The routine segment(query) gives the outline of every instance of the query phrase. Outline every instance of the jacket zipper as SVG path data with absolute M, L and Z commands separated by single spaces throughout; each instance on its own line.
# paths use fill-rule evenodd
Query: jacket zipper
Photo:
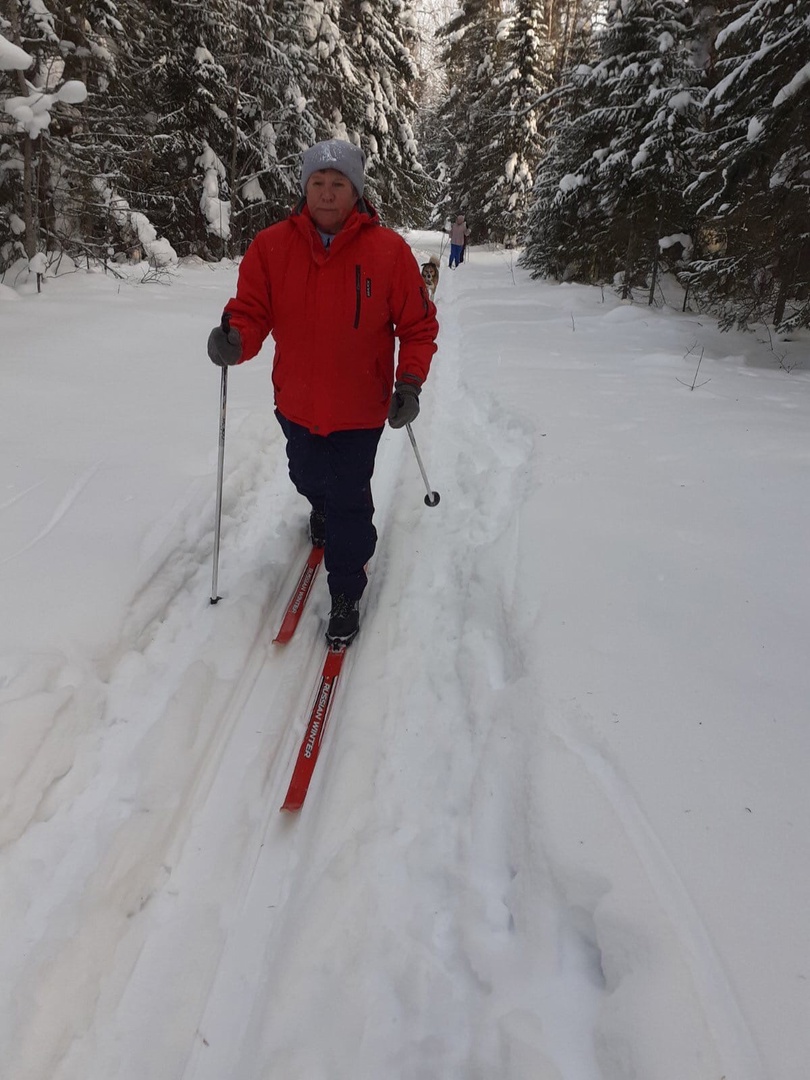
M 356 307 L 354 323 L 354 328 L 357 329 L 359 325 L 361 310 L 361 267 L 358 263 L 356 266 Z

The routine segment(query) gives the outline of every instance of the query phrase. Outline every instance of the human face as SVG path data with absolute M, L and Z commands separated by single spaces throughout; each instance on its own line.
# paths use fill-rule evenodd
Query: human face
M 343 173 L 333 169 L 315 171 L 309 178 L 306 187 L 306 199 L 308 208 L 315 223 L 320 230 L 331 235 L 338 233 L 348 218 L 358 199 L 358 194 L 351 182 Z

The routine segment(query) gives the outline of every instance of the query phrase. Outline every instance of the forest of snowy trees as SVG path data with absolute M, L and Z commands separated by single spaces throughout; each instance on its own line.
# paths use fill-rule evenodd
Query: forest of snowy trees
M 717 312 L 724 327 L 766 321 L 786 331 L 810 320 L 810 0 L 368 0 L 0 0 L 0 272 L 57 256 L 95 260 L 145 259 L 157 266 L 188 254 L 213 259 L 240 254 L 256 231 L 285 214 L 297 199 L 301 151 L 316 139 L 335 135 L 360 144 L 368 154 L 368 193 L 386 223 L 396 227 L 442 225 L 451 214 L 466 212 L 474 241 L 523 248 L 523 262 L 534 275 L 604 284 L 654 300 L 661 273 L 676 273 L 691 305 Z
M 192 254 L 208 257 L 239 254 L 255 232 L 287 211 L 297 198 L 301 151 L 318 138 L 333 135 L 361 142 L 368 155 L 369 192 L 388 221 L 404 223 L 423 218 L 434 191 L 420 164 L 412 124 L 418 106 L 412 94 L 419 75 L 412 51 L 417 34 L 414 16 L 401 0 L 202 0 L 180 4 L 167 0 L 1 0 L 0 31 L 7 40 L 0 107 L 0 143 L 0 229 L 18 235 L 29 259 L 41 246 L 98 257 L 110 250 L 158 258 Z M 68 80 L 82 82 L 88 91 L 83 102 L 40 104 Z M 15 70 L 9 46 L 20 46 L 31 59 L 30 67 Z M 5 242 L 0 257 L 7 264 L 14 253 Z

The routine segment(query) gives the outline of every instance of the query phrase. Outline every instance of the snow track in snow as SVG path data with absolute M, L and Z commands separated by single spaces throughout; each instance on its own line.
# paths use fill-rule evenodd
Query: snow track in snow
M 85 487 L 89 484 L 103 463 L 99 461 L 83 471 L 79 477 L 70 487 L 61 500 L 46 524 L 29 542 L 0 561 L 0 565 L 7 563 L 29 551 L 50 534 L 78 500 Z M 40 487 L 41 483 L 28 488 L 25 494 Z M 17 499 L 12 499 L 5 505 L 10 506 Z
M 639 864 L 637 873 L 647 880 L 638 883 L 638 892 L 649 892 L 649 902 L 660 908 L 655 917 L 661 939 L 674 939 L 674 949 L 684 968 L 680 976 L 670 969 L 670 1009 L 673 1001 L 672 987 L 678 987 L 683 1000 L 680 1008 L 684 1015 L 694 1014 L 693 1023 L 703 1018 L 717 1050 L 718 1063 L 741 1080 L 759 1080 L 766 1074 L 758 1050 L 706 928 L 676 869 L 629 788 L 599 749 L 559 722 L 551 726 L 554 734 L 606 799 L 615 817 L 615 831 L 630 847 Z M 657 943 L 644 942 L 644 919 L 638 917 L 639 934 L 628 932 L 633 904 L 619 902 L 613 886 L 588 906 L 594 930 L 593 943 L 600 956 L 600 969 L 605 973 L 606 987 L 619 1000 L 629 984 L 629 997 L 637 1017 L 650 1008 L 648 988 L 638 989 L 645 980 L 644 968 L 651 962 Z M 659 1036 L 653 1041 L 640 1037 L 635 1048 L 627 1048 L 619 1055 L 624 1067 L 640 1071 L 652 1069 L 662 1050 Z M 701 1064 L 687 1030 L 666 1049 L 668 1059 L 685 1070 L 698 1068 Z M 605 1031 L 614 1027 L 615 1017 L 606 1019 Z
M 27 966 L 19 979 L 14 1021 L 19 1059 L 18 1076 L 43 1076 L 104 1075 L 111 1058 L 102 1048 L 115 1007 L 149 944 L 149 912 L 172 893 L 173 860 L 206 789 L 214 782 L 232 728 L 270 649 L 268 569 L 258 556 L 256 568 L 241 573 L 239 601 L 213 610 L 206 599 L 210 562 L 210 491 L 196 511 L 168 530 L 153 557 L 154 568 L 134 598 L 119 642 L 99 666 L 107 669 L 107 687 L 57 656 L 52 659 L 54 692 L 43 700 L 42 742 L 32 745 L 28 764 L 6 795 L 5 828 L 16 828 L 17 853 L 36 867 L 37 823 L 47 822 L 50 838 L 64 836 L 59 863 L 41 863 L 26 882 L 30 898 L 16 940 L 4 942 L 3 961 L 8 968 Z M 256 482 L 240 483 L 240 475 L 264 459 L 253 450 L 230 470 L 224 525 L 234 556 L 242 545 L 243 519 Z M 37 947 L 38 927 L 44 922 L 66 932 L 61 946 Z M 150 992 L 154 1001 L 171 1008 L 167 979 L 158 977 Z M 23 693 L 25 668 L 8 672 L 8 683 Z M 198 548 L 182 551 L 182 531 L 190 529 Z M 41 1014 L 52 1018 L 48 1032 L 43 1034 L 37 1021 Z M 238 645 L 232 633 L 218 638 L 239 620 Z M 270 730 L 268 745 L 275 749 L 278 740 Z M 90 735 L 100 721 L 103 736 Z M 160 1044 L 160 1039 L 145 1039 L 143 1046 Z M 90 1026 L 80 1043 L 72 1038 Z M 34 998 L 44 1013 L 27 1005 Z
M 720 426 L 723 453 L 735 453 L 760 406 L 743 416 L 716 365 L 712 397 L 682 394 L 673 375 L 693 326 L 660 314 L 652 353 L 647 311 L 600 301 L 598 291 L 525 284 L 498 253 L 475 252 L 472 264 L 442 275 L 437 296 L 443 337 L 414 431 L 441 504 L 430 510 L 406 434 L 385 430 L 374 485 L 380 539 L 363 605 L 362 630 L 349 655 L 309 796 L 300 815 L 279 814 L 320 665 L 328 598 L 322 569 L 294 640 L 282 650 L 270 644 L 305 553 L 306 508 L 290 486 L 265 370 L 236 370 L 230 393 L 219 605 L 209 606 L 216 388 L 210 371 L 211 453 L 203 469 L 195 450 L 180 468 L 174 505 L 144 510 L 128 609 L 102 653 L 6 651 L 0 660 L 1 752 L 0 895 L 9 932 L 0 945 L 7 997 L 0 1017 L 4 1067 L 15 1080 L 488 1080 L 770 1080 L 745 965 L 718 933 L 717 911 L 750 927 L 754 913 L 738 889 L 725 909 L 722 879 L 713 895 L 691 850 L 699 832 L 682 829 L 681 788 L 709 800 L 688 772 L 706 755 L 711 780 L 738 749 L 736 719 L 709 739 L 708 709 L 733 693 L 725 674 L 687 693 L 665 668 L 691 661 L 691 623 L 662 663 L 655 604 L 672 623 L 676 576 L 704 547 L 699 527 L 728 512 L 714 491 L 701 503 L 703 423 L 716 447 L 715 415 L 734 417 Z M 30 467 L 5 503 L 25 536 L 34 536 L 60 496 L 22 515 L 41 481 Z M 231 274 L 212 300 L 172 293 L 196 313 L 230 294 Z M 780 384 L 774 445 L 792 422 Z M 57 543 L 78 515 L 64 513 L 38 551 Z M 801 451 L 786 452 L 780 470 L 802 467 Z M 627 341 L 607 332 L 614 323 L 639 335 Z M 681 756 L 671 770 L 655 740 Z M 655 670 L 648 683 L 634 650 Z M 439 250 L 439 238 L 421 238 L 423 250 Z M 683 593 L 707 617 L 697 591 Z M 772 808 L 762 830 L 781 825 Z

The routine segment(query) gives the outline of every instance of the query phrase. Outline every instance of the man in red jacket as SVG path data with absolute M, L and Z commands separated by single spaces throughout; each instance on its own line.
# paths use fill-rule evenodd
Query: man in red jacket
M 420 389 L 428 373 L 438 331 L 435 306 L 429 299 L 416 261 L 406 242 L 395 232 L 381 226 L 375 209 L 363 200 L 365 156 L 354 144 L 334 139 L 316 144 L 304 153 L 301 182 L 303 198 L 289 217 L 257 234 L 240 265 L 236 297 L 227 302 L 220 326 L 211 331 L 207 349 L 212 362 L 221 366 L 245 362 L 256 355 L 270 332 L 275 342 L 272 376 L 277 416 L 286 437 L 289 472 L 295 487 L 311 504 L 310 531 L 313 544 L 323 545 L 332 605 L 326 639 L 333 644 L 349 644 L 359 631 L 359 601 L 366 584 L 365 566 L 376 548 L 371 486 L 376 450 L 386 420 L 397 429 L 418 416 Z M 395 337 L 400 346 L 395 364 Z

